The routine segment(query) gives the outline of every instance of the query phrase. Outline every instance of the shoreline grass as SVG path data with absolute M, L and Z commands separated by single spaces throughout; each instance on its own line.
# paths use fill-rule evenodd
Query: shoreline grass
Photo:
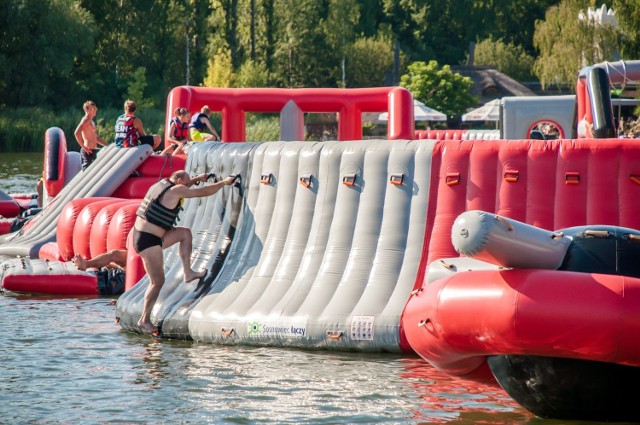
M 13 109 L 5 108 L 0 111 L 0 152 L 44 152 L 44 137 L 46 130 L 52 127 L 58 127 L 62 129 L 66 138 L 68 151 L 79 151 L 80 147 L 74 137 L 74 131 L 84 114 L 81 108 L 64 110 L 57 113 L 45 108 L 21 108 Z M 279 116 L 268 116 L 260 117 L 253 114 L 247 119 L 246 141 L 279 140 Z M 100 109 L 95 119 L 98 133 L 107 143 L 111 143 L 115 137 L 114 126 L 117 117 L 124 112 L 113 108 Z M 158 134 L 164 137 L 165 111 L 158 109 L 143 109 L 137 114 L 142 121 L 147 134 Z M 221 132 L 220 114 L 213 114 L 211 120 L 214 127 Z

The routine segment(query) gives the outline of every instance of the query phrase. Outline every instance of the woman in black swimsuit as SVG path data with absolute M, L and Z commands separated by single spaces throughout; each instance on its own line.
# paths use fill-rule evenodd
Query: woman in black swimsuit
M 164 179 L 153 185 L 148 191 L 137 212 L 137 216 L 133 231 L 133 238 L 134 248 L 142 259 L 145 270 L 151 280 L 145 294 L 143 310 L 138 325 L 142 330 L 152 333 L 157 332 L 157 327 L 152 324 L 150 319 L 151 311 L 165 280 L 163 258 L 163 250 L 179 242 L 179 252 L 184 272 L 184 278 L 186 282 L 203 277 L 206 271 L 196 271 L 191 268 L 192 237 L 190 229 L 185 227 L 174 227 L 174 223 L 181 208 L 182 199 L 186 198 L 203 197 L 212 195 L 225 186 L 233 183 L 237 176 L 230 176 L 216 183 L 193 189 L 190 187 L 198 182 L 205 182 L 208 178 L 208 174 L 202 174 L 192 179 L 186 171 L 177 171 L 172 174 L 169 179 Z

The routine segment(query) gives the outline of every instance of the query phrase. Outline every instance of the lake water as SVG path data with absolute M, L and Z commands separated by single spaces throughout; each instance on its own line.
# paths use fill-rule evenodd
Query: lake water
M 92 298 L 24 297 L 0 295 L 0 401 L 0 424 L 27 424 L 179 423 L 183 424 L 224 423 L 242 424 L 285 423 L 342 424 L 361 423 L 422 424 L 439 423 L 462 424 L 561 424 L 536 418 L 515 403 L 501 390 L 450 377 L 435 370 L 420 358 L 407 356 L 305 351 L 268 348 L 230 347 L 181 341 L 161 340 L 125 332 L 114 322 L 114 298 Z M 0 188 L 8 192 L 33 192 L 35 183 L 42 170 L 42 154 L 0 154 Z

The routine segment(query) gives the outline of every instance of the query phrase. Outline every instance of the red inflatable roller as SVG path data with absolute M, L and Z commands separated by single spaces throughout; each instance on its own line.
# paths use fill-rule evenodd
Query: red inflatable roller
M 627 276 L 552 270 L 530 270 L 519 270 L 462 272 L 427 285 L 409 300 L 402 317 L 402 324 L 411 347 L 434 366 L 453 375 L 464 375 L 483 365 L 487 356 L 504 354 L 568 358 L 640 366 L 640 340 L 634 337 L 640 333 L 640 279 Z
M 92 203 L 112 198 L 98 197 L 100 198 L 82 198 L 76 199 L 68 203 L 62 210 L 57 223 L 56 237 L 61 257 L 66 261 L 70 260 L 74 256 L 73 245 L 73 235 L 76 222 L 83 208 Z
M 20 206 L 16 200 L 11 196 L 5 193 L 4 191 L 0 190 L 0 217 L 14 217 L 20 214 Z
M 57 242 L 48 242 L 43 245 L 40 249 L 38 254 L 38 258 L 43 260 L 47 260 L 64 261 L 60 253 L 59 247 Z
M 103 208 L 97 215 L 93 222 L 90 233 L 90 247 L 91 259 L 103 253 L 107 252 L 107 237 L 111 221 L 116 212 L 122 207 L 126 205 L 141 202 L 138 200 L 125 200 L 114 203 Z
M 66 139 L 64 133 L 60 128 L 52 127 L 47 130 L 45 134 L 44 176 L 44 184 L 48 197 L 55 197 L 61 190 L 64 186 L 65 178 L 65 163 L 67 148 Z
M 133 227 L 136 219 L 136 212 L 139 206 L 139 202 L 137 202 L 120 207 L 113 216 L 109 225 L 107 235 L 106 252 L 115 249 L 126 249 L 127 239 L 128 235 Z
M 110 198 L 91 203 L 82 209 L 76 222 L 73 234 L 72 243 L 74 254 L 80 255 L 84 258 L 87 259 L 91 258 L 90 243 L 90 234 L 93 223 L 98 213 L 104 208 L 111 204 L 124 201 L 122 199 L 116 198 Z
M 163 155 L 153 154 L 148 157 L 136 170 L 140 177 L 152 177 L 156 179 L 156 181 L 161 178 L 170 176 L 173 172 L 177 171 L 184 170 L 186 162 L 186 157 L 182 156 Z
M 0 235 L 10 233 L 12 221 L 14 220 L 1 219 L 0 222 Z
M 159 181 L 159 177 L 129 177 L 113 192 L 113 196 L 126 199 L 143 198 L 152 185 Z

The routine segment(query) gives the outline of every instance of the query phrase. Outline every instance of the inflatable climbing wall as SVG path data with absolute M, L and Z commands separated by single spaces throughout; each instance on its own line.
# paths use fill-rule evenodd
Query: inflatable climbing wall
M 354 143 L 336 142 L 200 143 L 189 154 L 185 169 L 193 175 L 205 172 L 224 176 L 241 173 L 241 187 L 226 187 L 212 197 L 186 200 L 178 224 L 192 229 L 194 250 L 192 260 L 194 269 L 208 269 L 208 276 L 202 281 L 185 283 L 176 246 L 165 251 L 165 283 L 152 314 L 152 320 L 160 325 L 164 336 L 227 344 L 245 344 L 397 352 L 401 350 L 399 319 L 416 279 L 422 251 L 429 191 L 433 141 L 367 141 Z M 149 278 L 145 277 L 117 301 L 117 316 L 123 328 L 136 330 Z

